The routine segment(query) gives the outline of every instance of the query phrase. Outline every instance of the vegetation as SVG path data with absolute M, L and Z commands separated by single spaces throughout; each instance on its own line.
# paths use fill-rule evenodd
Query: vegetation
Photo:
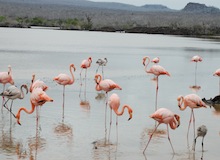
M 182 35 L 194 36 L 207 35 L 220 35 L 220 12 L 211 13 L 209 12 L 202 13 L 186 12 L 182 11 L 152 12 L 146 12 L 128 11 L 104 9 L 90 8 L 86 8 L 73 6 L 57 5 L 43 5 L 37 4 L 33 5 L 29 4 L 23 4 L 1 3 L 0 1 L 0 27 L 23 27 L 27 28 L 33 26 L 56 27 L 65 30 L 83 30 L 106 31 L 111 32 L 120 31 L 124 31 L 130 33 L 144 33 L 159 34 Z

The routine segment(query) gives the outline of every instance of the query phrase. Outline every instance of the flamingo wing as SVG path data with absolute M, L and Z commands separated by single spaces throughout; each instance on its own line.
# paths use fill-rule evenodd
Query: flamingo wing
M 71 80 L 71 79 L 68 75 L 64 74 L 59 74 L 58 76 L 53 79 L 59 84 L 64 85 L 68 84 Z

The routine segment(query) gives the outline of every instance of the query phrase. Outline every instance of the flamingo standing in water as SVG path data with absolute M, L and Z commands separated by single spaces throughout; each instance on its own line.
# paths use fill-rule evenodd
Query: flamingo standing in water
M 132 115 L 133 111 L 131 107 L 128 105 L 127 104 L 123 106 L 121 112 L 118 111 L 120 104 L 120 99 L 118 95 L 114 93 L 110 96 L 109 101 L 109 106 L 111 110 L 110 121 L 109 137 L 110 140 L 110 135 L 112 120 L 112 110 L 114 111 L 117 116 L 119 116 L 123 115 L 125 109 L 129 110 L 128 111 L 129 117 L 128 122 L 131 118 L 132 120 Z M 118 118 L 116 121 L 116 127 L 118 124 Z
M 45 91 L 49 88 L 48 87 L 43 81 L 39 80 L 39 79 L 35 81 L 35 74 L 33 74 L 32 77 L 30 88 L 30 92 L 31 92 L 36 88 L 42 88 L 43 91 Z
M 195 87 L 197 82 L 196 76 L 197 74 L 197 64 L 198 62 L 202 62 L 202 58 L 200 56 L 196 55 L 191 58 L 191 62 L 195 62 L 196 63 L 195 68 Z
M 25 107 L 21 107 L 18 111 L 15 117 L 16 117 L 17 121 L 18 124 L 21 125 L 20 120 L 20 114 L 23 109 L 26 113 L 31 114 L 34 112 L 35 108 L 36 107 L 41 106 L 47 102 L 53 102 L 53 99 L 46 94 L 47 93 L 43 91 L 42 88 L 35 88 L 32 92 L 30 97 L 31 107 L 32 107 L 30 111 L 28 111 Z M 37 122 L 39 117 L 38 112 L 36 112 Z
M 155 111 L 157 108 L 157 99 L 159 86 L 158 85 L 159 81 L 158 83 L 158 77 L 161 75 L 166 75 L 170 76 L 169 72 L 165 70 L 162 66 L 158 65 L 154 65 L 148 70 L 147 71 L 147 67 L 150 62 L 150 58 L 147 56 L 146 55 L 143 59 L 143 64 L 145 68 L 145 70 L 147 73 L 154 74 L 156 77 L 156 83 L 157 81 L 156 88 L 156 96 L 155 107 Z M 148 60 L 147 64 L 146 61 L 146 60 Z
M 203 144 L 204 138 L 207 133 L 207 127 L 204 125 L 203 125 L 197 128 L 197 136 L 194 140 L 193 150 L 195 151 L 195 149 L 196 141 L 198 137 L 202 137 L 202 153 L 204 151 L 203 148 Z
M 106 98 L 107 96 L 106 100 L 105 115 L 105 134 L 107 130 L 106 125 L 106 114 L 107 110 L 108 96 L 108 92 L 109 92 L 115 89 L 122 90 L 122 88 L 117 84 L 113 81 L 109 79 L 102 80 L 102 76 L 100 74 L 96 74 L 95 77 L 96 87 L 96 91 L 100 91 L 102 90 L 106 92 Z
M 188 137 L 190 125 L 192 120 L 193 120 L 194 136 L 194 140 L 195 138 L 195 122 L 194 109 L 200 108 L 203 107 L 207 108 L 206 107 L 206 105 L 198 95 L 194 94 L 189 94 L 185 96 L 180 95 L 177 99 L 179 108 L 179 109 L 183 111 L 184 110 L 185 110 L 187 106 L 191 108 L 191 114 L 189 123 L 188 128 L 187 135 L 187 139 L 188 141 Z
M 23 99 L 24 97 L 23 87 L 24 88 L 26 89 L 26 94 L 28 93 L 28 89 L 27 85 L 23 84 L 24 85 L 21 85 L 20 89 L 13 85 L 8 87 L 5 91 L 0 94 L 0 96 L 4 96 L 8 98 L 8 100 L 4 103 L 4 107 L 10 111 L 14 116 L 15 118 L 15 116 L 12 112 L 12 108 L 13 100 L 18 99 Z M 6 105 L 9 100 L 11 100 L 11 105 L 9 110 L 6 106 Z
M 154 133 L 158 127 L 159 125 L 163 123 L 167 125 L 168 140 L 169 140 L 171 147 L 173 151 L 174 154 L 174 150 L 172 144 L 170 140 L 168 124 L 169 124 L 171 129 L 177 129 L 175 128 L 179 127 L 180 123 L 180 116 L 165 108 L 161 108 L 157 110 L 156 109 L 156 113 L 155 111 L 154 113 L 150 115 L 150 118 L 152 118 L 158 122 L 158 123 L 151 135 L 143 152 L 144 153 L 148 146 L 151 140 Z
M 218 76 L 219 78 L 219 95 L 220 93 L 220 68 L 218 69 L 214 72 L 213 76 Z
M 104 76 L 103 66 L 107 66 L 106 65 L 108 61 L 107 58 L 103 58 L 105 59 L 98 59 L 96 62 L 97 65 L 98 63 L 98 69 L 97 67 L 96 74 L 97 74 L 99 67 L 102 66 L 102 74 L 103 78 Z
M 63 85 L 63 119 L 64 117 L 64 107 L 65 91 L 65 87 L 66 85 L 70 85 L 74 83 L 75 79 L 74 80 L 73 70 L 75 71 L 76 69 L 74 65 L 75 64 L 70 64 L 69 68 L 71 76 L 71 78 L 69 75 L 65 74 L 62 73 L 55 77 L 53 80 L 57 82 L 58 84 Z
M 0 83 L 4 84 L 3 85 L 3 93 L 5 89 L 5 85 L 8 83 L 11 83 L 9 84 L 14 85 L 14 81 L 12 75 L 11 67 L 9 64 L 8 68 L 8 72 L 0 72 Z M 4 96 L 2 96 L 2 108 L 3 110 L 4 103 L 5 99 L 4 101 Z
M 85 73 L 85 78 L 86 80 L 87 68 L 89 68 L 90 67 L 92 62 L 92 58 L 90 56 L 89 58 L 82 61 L 81 63 L 81 67 L 80 78 L 81 84 L 82 86 L 82 81 L 81 76 L 82 70 L 85 69 L 86 70 Z

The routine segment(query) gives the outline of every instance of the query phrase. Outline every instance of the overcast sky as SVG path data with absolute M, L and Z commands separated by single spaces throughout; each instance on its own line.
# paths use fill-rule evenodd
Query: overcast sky
M 118 2 L 122 3 L 131 4 L 137 6 L 141 6 L 147 4 L 161 4 L 167 6 L 168 8 L 175 9 L 183 9 L 187 3 L 192 2 L 194 2 L 204 4 L 208 6 L 214 6 L 218 8 L 220 8 L 220 0 L 91 0 L 89 1 L 106 2 Z

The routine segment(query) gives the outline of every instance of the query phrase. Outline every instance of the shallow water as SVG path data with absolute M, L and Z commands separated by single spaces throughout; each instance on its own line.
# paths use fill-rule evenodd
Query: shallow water
M 0 28 L 0 52 L 1 66 L 0 71 L 7 71 L 7 65 L 11 65 L 15 83 L 18 87 L 24 83 L 30 85 L 32 73 L 36 73 L 36 79 L 42 79 L 49 87 L 47 94 L 53 98 L 54 102 L 45 104 L 39 109 L 40 115 L 39 124 L 36 123 L 36 111 L 30 115 L 21 112 L 21 126 L 17 125 L 15 119 L 5 110 L 1 113 L 0 128 L 0 159 L 51 159 L 55 160 L 66 159 L 110 160 L 145 159 L 157 160 L 162 159 L 185 160 L 208 159 L 218 159 L 220 142 L 219 113 L 212 108 L 195 109 L 196 128 L 203 124 L 207 126 L 208 132 L 204 140 L 204 151 L 202 153 L 201 138 L 198 138 L 195 152 L 188 148 L 186 135 L 191 111 L 188 107 L 185 111 L 180 111 L 177 105 L 177 96 L 196 93 L 201 97 L 212 98 L 219 93 L 219 79 L 211 74 L 219 68 L 220 54 L 220 47 L 219 42 L 206 39 L 202 39 L 160 35 L 113 33 L 74 31 L 45 30 L 41 29 L 20 29 Z M 105 145 L 105 97 L 102 92 L 96 92 L 95 87 L 94 76 L 97 68 L 96 59 L 108 57 L 108 63 L 104 70 L 104 76 L 117 82 L 123 89 L 109 92 L 109 96 L 113 93 L 117 93 L 121 99 L 121 105 L 128 104 L 133 108 L 133 117 L 129 122 L 127 112 L 122 116 L 118 117 L 118 127 L 116 127 L 116 119 L 114 113 L 109 144 Z M 165 107 L 180 115 L 181 119 L 181 126 L 175 130 L 169 130 L 172 143 L 175 151 L 174 156 L 167 138 L 166 125 L 160 124 L 158 131 L 153 137 L 144 155 L 142 153 L 156 122 L 148 116 L 155 111 L 155 81 L 150 80 L 154 77 L 145 73 L 142 63 L 143 56 L 160 57 L 160 65 L 169 71 L 172 77 L 164 76 L 159 77 L 158 107 Z M 64 120 L 62 116 L 62 97 L 63 87 L 51 80 L 60 73 L 69 73 L 69 63 L 74 63 L 76 67 L 74 74 L 76 79 L 74 84 L 66 87 L 65 97 Z M 80 62 L 90 56 L 94 59 L 92 65 L 87 72 L 87 79 L 80 87 Z M 29 99 L 30 93 L 22 100 L 15 100 L 13 104 L 13 111 L 15 114 L 21 105 L 31 109 Z M 196 81 L 194 76 L 196 63 L 190 62 L 191 57 L 198 54 L 203 57 L 203 62 L 198 63 Z M 193 142 L 193 130 L 191 124 L 189 139 L 190 148 Z M 201 87 L 197 92 L 189 87 L 196 84 Z M 107 128 L 109 132 L 110 113 L 108 108 L 107 121 Z

